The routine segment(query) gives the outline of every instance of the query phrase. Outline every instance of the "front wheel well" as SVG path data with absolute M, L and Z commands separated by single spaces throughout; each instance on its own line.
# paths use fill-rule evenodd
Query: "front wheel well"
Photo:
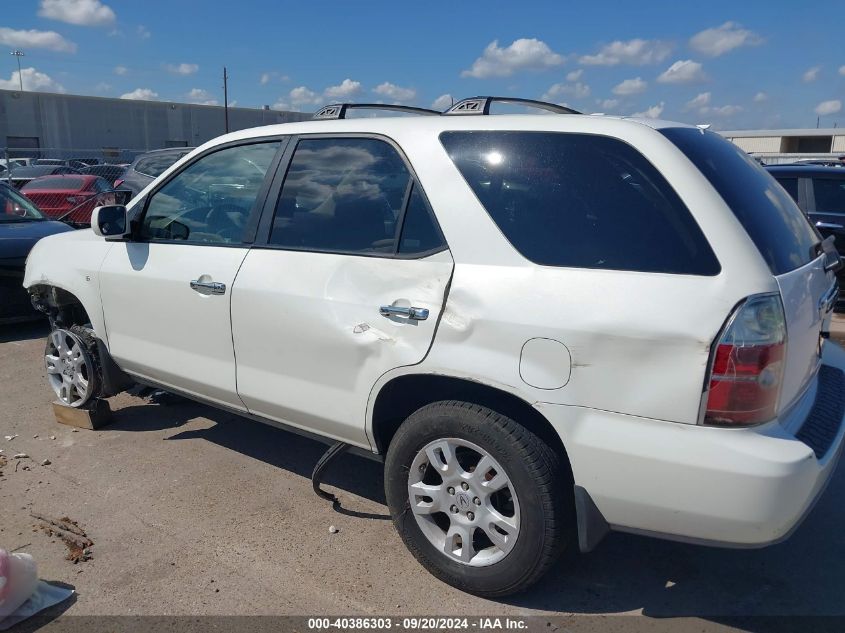
M 403 421 L 416 410 L 429 403 L 446 400 L 459 400 L 483 406 L 508 417 L 525 427 L 542 440 L 568 464 L 568 457 L 560 436 L 548 420 L 526 401 L 504 390 L 463 378 L 429 374 L 413 374 L 394 378 L 382 387 L 378 394 L 373 410 L 372 427 L 375 444 L 380 454 L 385 454 L 392 438 Z
M 58 287 L 44 284 L 30 287 L 29 291 L 33 305 L 37 310 L 46 314 L 49 318 L 53 327 L 59 327 L 68 328 L 73 325 L 87 326 L 91 322 L 88 314 L 81 301 L 70 292 Z

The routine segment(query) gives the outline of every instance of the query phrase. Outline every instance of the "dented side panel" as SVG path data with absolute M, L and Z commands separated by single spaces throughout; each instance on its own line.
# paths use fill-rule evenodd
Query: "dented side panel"
M 451 254 L 445 251 L 420 260 L 408 260 L 254 248 L 246 257 L 232 291 L 232 327 L 236 358 L 238 392 L 248 411 L 357 445 L 370 448 L 365 433 L 365 415 L 370 389 L 380 376 L 392 369 L 422 362 L 431 345 L 453 268 Z M 417 321 L 380 315 L 379 307 L 391 305 L 429 309 L 429 318 Z

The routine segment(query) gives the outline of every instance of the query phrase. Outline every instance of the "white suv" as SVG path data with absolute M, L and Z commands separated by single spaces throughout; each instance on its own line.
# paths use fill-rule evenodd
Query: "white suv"
M 486 116 L 492 98 L 460 102 L 444 115 L 345 119 L 346 106 L 329 108 L 320 120 L 263 127 L 228 134 L 197 148 L 160 176 L 128 206 L 97 209 L 92 229 L 44 238 L 29 255 L 24 283 L 54 326 L 46 350 L 47 377 L 64 403 L 80 407 L 138 381 L 259 420 L 313 434 L 385 459 L 385 494 L 398 532 L 415 557 L 438 578 L 467 591 L 494 597 L 523 589 L 542 576 L 565 547 L 593 548 L 609 529 L 693 542 L 751 548 L 784 539 L 809 510 L 833 471 L 843 442 L 845 351 L 824 341 L 836 290 L 833 268 L 838 260 L 782 188 L 752 159 L 714 133 L 672 122 L 574 114 Z

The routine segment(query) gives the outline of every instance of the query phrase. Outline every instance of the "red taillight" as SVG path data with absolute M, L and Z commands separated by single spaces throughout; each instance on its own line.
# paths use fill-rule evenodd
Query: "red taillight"
M 120 187 L 123 184 L 124 180 L 125 179 L 116 179 L 113 184 L 113 188 L 116 189 Z
M 731 317 L 716 346 L 710 375 L 704 424 L 739 426 L 761 423 L 773 419 L 776 415 L 785 359 L 786 333 L 783 310 L 779 294 L 751 296 L 737 308 Z

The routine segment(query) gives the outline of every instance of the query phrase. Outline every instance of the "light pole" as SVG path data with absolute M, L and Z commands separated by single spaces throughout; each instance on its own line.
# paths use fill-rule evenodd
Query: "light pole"
M 24 52 L 16 49 L 9 54 L 16 56 L 19 73 L 19 79 L 20 91 L 23 92 L 21 65 L 20 58 L 26 55 Z

